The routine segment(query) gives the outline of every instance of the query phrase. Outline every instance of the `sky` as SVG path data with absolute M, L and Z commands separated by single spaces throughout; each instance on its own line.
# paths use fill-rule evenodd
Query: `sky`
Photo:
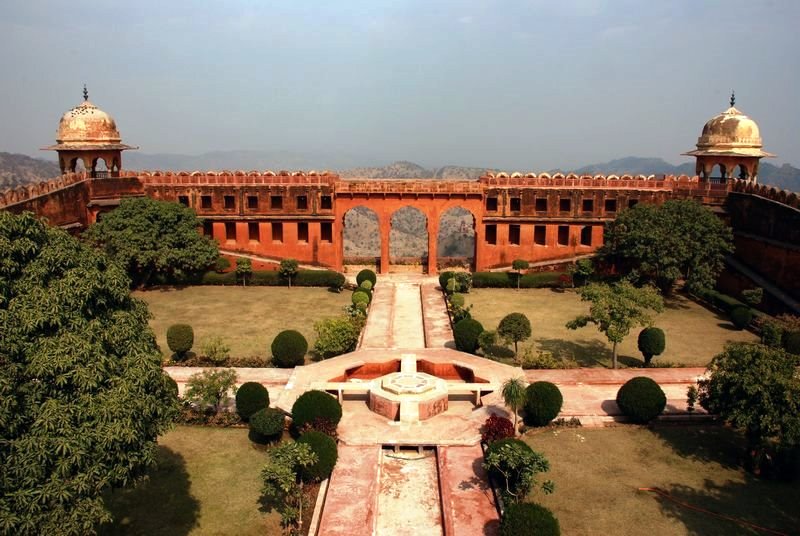
M 76 0 L 1 0 L 0 19 L 0 150 L 43 156 L 38 148 L 53 143 L 60 115 L 81 102 L 82 85 L 87 83 L 91 101 L 114 117 L 126 143 L 139 146 L 142 153 L 197 153 L 224 150 L 256 150 L 339 153 L 386 161 L 410 160 L 426 166 L 456 165 L 526 170 L 572 168 L 626 156 L 660 157 L 674 164 L 690 160 L 679 154 L 693 148 L 706 120 L 727 108 L 731 89 L 736 89 L 736 106 L 759 123 L 766 150 L 779 155 L 771 162 L 800 164 L 798 88 L 800 84 L 800 1 L 607 0 L 449 1 L 196 1 L 170 0 L 125 2 Z

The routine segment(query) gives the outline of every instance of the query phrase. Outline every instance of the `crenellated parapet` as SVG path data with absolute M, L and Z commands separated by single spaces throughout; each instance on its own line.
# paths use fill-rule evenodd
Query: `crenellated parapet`
M 40 197 L 87 180 L 88 176 L 87 172 L 71 172 L 52 179 L 36 183 L 20 186 L 16 188 L 0 191 L 0 207 L 8 207 Z
M 234 171 L 224 170 L 222 171 L 141 171 L 136 174 L 146 184 L 168 185 L 172 184 L 215 185 L 298 185 L 329 185 L 338 179 L 338 174 L 328 171 L 274 171 L 270 170 L 260 171 L 255 170 L 249 171 L 238 170 Z
M 755 183 L 751 181 L 737 180 L 733 182 L 732 191 L 740 193 L 752 194 L 796 209 L 800 209 L 800 198 L 797 193 L 767 185 Z

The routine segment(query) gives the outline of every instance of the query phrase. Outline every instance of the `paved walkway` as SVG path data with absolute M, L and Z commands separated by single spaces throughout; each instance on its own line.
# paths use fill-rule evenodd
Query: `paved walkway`
M 350 536 L 375 534 L 375 527 L 378 492 L 378 472 L 381 448 L 377 445 L 359 447 L 340 445 L 338 449 L 338 459 L 331 476 L 319 527 L 319 536 Z

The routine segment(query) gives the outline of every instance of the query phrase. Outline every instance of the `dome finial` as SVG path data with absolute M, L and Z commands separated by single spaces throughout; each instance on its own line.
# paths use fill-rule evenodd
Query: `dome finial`
M 733 89 L 731 94 L 730 101 L 730 106 L 733 107 L 734 107 L 735 103 L 735 93 Z
M 86 84 L 84 84 L 83 89 L 83 95 L 84 101 L 88 101 L 89 96 L 88 94 L 88 90 Z

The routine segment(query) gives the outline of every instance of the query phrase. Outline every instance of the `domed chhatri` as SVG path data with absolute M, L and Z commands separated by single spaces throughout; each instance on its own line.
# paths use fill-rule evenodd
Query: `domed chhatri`
M 721 176 L 713 178 L 723 179 L 735 177 L 734 169 L 739 166 L 739 173 L 737 178 L 756 181 L 759 158 L 776 156 L 762 150 L 763 144 L 757 123 L 735 107 L 735 96 L 732 94 L 729 108 L 711 119 L 704 125 L 702 133 L 697 142 L 696 149 L 682 154 L 697 157 L 696 173 L 704 179 L 709 179 L 715 166 L 719 166 Z
M 104 167 L 113 174 L 119 171 L 121 164 L 121 151 L 138 148 L 123 144 L 115 122 L 112 117 L 89 101 L 87 88 L 84 86 L 84 101 L 64 114 L 60 121 L 56 138 L 57 144 L 43 149 L 59 152 L 59 159 L 62 173 L 77 171 L 80 162 L 86 170 L 91 170 L 92 176 L 101 176 Z

